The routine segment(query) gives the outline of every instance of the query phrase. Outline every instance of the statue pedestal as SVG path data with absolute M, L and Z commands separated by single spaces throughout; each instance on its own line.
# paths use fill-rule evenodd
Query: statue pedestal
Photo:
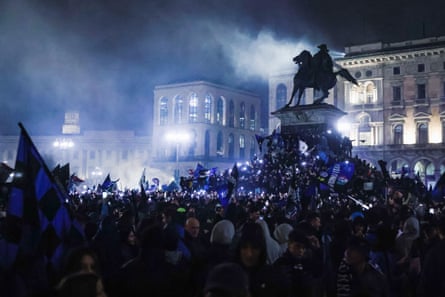
M 281 125 L 281 134 L 285 134 L 316 133 L 324 132 L 329 129 L 334 130 L 337 122 L 342 116 L 346 115 L 346 113 L 334 106 L 326 103 L 320 104 L 301 105 L 293 106 L 286 106 L 278 110 L 270 113 L 280 119 Z

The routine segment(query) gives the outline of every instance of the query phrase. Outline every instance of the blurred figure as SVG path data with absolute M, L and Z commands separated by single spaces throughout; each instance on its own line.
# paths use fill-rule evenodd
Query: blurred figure
M 232 222 L 228 220 L 220 220 L 213 228 L 210 237 L 210 247 L 208 253 L 208 267 L 211 268 L 215 266 L 224 262 L 228 262 L 231 258 L 231 250 L 230 250 L 235 233 L 235 228 Z
M 56 291 L 56 296 L 61 297 L 107 297 L 100 277 L 93 273 L 79 272 L 81 273 L 77 273 L 71 274 L 62 279 Z
M 304 233 L 298 230 L 294 230 L 289 234 L 288 247 L 284 255 L 279 258 L 274 265 L 279 267 L 284 271 L 287 278 L 291 285 L 291 296 L 296 296 L 309 297 L 313 296 L 314 276 L 313 270 L 315 265 L 312 260 L 310 253 L 306 252 L 309 243 Z
M 275 228 L 273 235 L 274 237 L 280 245 L 280 249 L 282 255 L 283 254 L 287 251 L 288 245 L 289 235 L 293 228 L 290 224 L 284 223 L 279 225 Z
M 224 263 L 216 266 L 211 270 L 206 281 L 204 289 L 204 297 L 250 297 L 248 276 L 244 271 L 238 264 L 232 263 Z
M 266 242 L 265 240 L 263 231 L 260 225 L 256 223 L 247 223 L 244 227 L 235 252 L 235 262 L 239 264 L 249 276 L 249 284 L 252 297 L 281 296 L 288 296 L 290 288 L 290 286 L 281 270 L 275 267 L 266 264 L 267 256 Z
M 269 227 L 266 221 L 265 221 L 261 219 L 256 221 L 256 223 L 260 225 L 263 231 L 264 236 L 266 243 L 267 260 L 266 261 L 267 264 L 271 265 L 280 257 L 281 253 L 281 248 L 277 241 L 275 240 L 271 237 Z
M 386 277 L 372 265 L 368 263 L 368 258 L 370 250 L 368 243 L 364 240 L 359 238 L 353 237 L 349 242 L 345 253 L 345 257 L 340 264 L 337 277 L 337 297 L 344 297 L 365 296 L 374 297 L 385 297 L 389 296 L 389 290 Z

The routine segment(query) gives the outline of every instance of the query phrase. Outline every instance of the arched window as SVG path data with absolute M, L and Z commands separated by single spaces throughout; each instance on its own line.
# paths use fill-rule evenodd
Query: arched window
M 205 157 L 209 157 L 210 153 L 210 132 L 207 130 L 206 129 L 205 136 L 205 142 L 204 140 L 205 144 L 204 151 Z
M 427 144 L 428 142 L 428 127 L 427 123 L 419 123 L 418 126 L 418 143 L 421 144 Z
M 287 102 L 287 87 L 283 84 L 279 84 L 276 89 L 276 108 L 279 109 L 285 106 Z
M 403 126 L 402 124 L 398 124 L 394 126 L 393 131 L 393 143 L 398 145 L 403 144 Z
M 228 126 L 233 128 L 234 126 L 235 115 L 235 111 L 234 104 L 232 100 L 230 100 L 229 105 L 229 109 L 228 122 Z
M 184 100 L 182 96 L 179 95 L 175 97 L 174 117 L 174 123 L 176 124 L 180 124 L 182 123 L 183 115 L 183 106 Z
M 351 87 L 350 92 L 350 104 L 353 105 L 357 104 L 361 104 L 361 88 L 355 85 Z
M 393 178 L 399 177 L 403 174 L 408 172 L 409 170 L 409 166 L 405 161 L 400 159 L 397 159 L 392 161 L 389 169 L 390 173 Z
M 224 147 L 223 138 L 223 134 L 220 130 L 217 135 L 217 156 L 222 157 L 224 154 Z
M 250 110 L 250 114 L 249 119 L 250 117 L 250 127 L 249 125 L 250 130 L 255 131 L 256 127 L 256 117 L 255 106 L 253 105 L 251 105 Z
M 164 97 L 163 96 L 160 100 L 159 110 L 160 112 L 160 124 L 161 126 L 169 124 L 168 123 L 168 99 Z
M 377 101 L 376 94 L 376 88 L 373 82 L 370 82 L 366 85 L 365 92 L 366 103 L 373 103 Z
M 239 140 L 239 153 L 240 159 L 244 159 L 245 157 L 245 137 L 244 135 L 240 135 Z
M 192 93 L 190 96 L 189 103 L 189 122 L 192 123 L 196 123 L 198 120 L 198 98 L 196 93 Z
M 256 141 L 255 137 L 251 137 L 250 140 L 250 159 L 253 160 L 255 156 L 256 151 L 255 147 L 256 149 Z
M 234 138 L 233 134 L 230 134 L 228 138 L 228 157 L 232 159 L 234 158 Z
M 244 129 L 245 127 L 245 103 L 243 102 L 240 103 L 239 118 L 239 122 L 240 128 Z
M 209 94 L 208 93 L 205 97 L 204 106 L 204 119 L 206 123 L 210 123 L 211 121 L 212 107 L 213 101 L 213 97 Z
M 417 161 L 414 167 L 414 174 L 419 176 L 421 180 L 426 185 L 428 181 L 433 181 L 435 178 L 435 168 L 434 164 L 430 161 L 426 159 L 422 159 L 418 161 Z
M 224 114 L 225 116 L 224 109 L 225 111 L 224 105 L 224 101 L 223 97 L 219 97 L 217 101 L 216 111 L 215 122 L 220 125 L 225 125 Z

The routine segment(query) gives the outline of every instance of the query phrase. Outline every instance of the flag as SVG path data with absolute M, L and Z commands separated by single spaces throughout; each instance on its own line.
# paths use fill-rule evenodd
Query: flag
M 22 124 L 18 123 L 21 130 L 16 160 L 14 177 L 10 193 L 4 227 L 3 237 L 0 243 L 0 265 L 6 269 L 16 269 L 16 273 L 29 275 L 29 270 L 40 271 L 47 276 L 46 281 L 50 277 L 51 273 L 60 269 L 62 257 L 68 247 L 72 244 L 78 244 L 84 240 L 84 233 L 78 222 L 72 219 L 64 203 L 67 197 L 64 191 L 59 187 L 54 178 Z
M 76 190 L 76 186 L 78 186 L 85 181 L 81 179 L 74 173 L 70 176 L 69 180 L 68 189 L 68 193 L 74 193 Z
M 228 183 L 227 188 L 228 186 L 228 191 L 226 196 L 226 200 L 230 199 L 233 193 L 236 188 L 238 182 L 239 174 L 237 164 L 235 163 L 232 168 L 232 170 L 228 178 Z
M 103 191 L 107 191 L 111 192 L 115 190 L 116 188 L 117 182 L 120 180 L 118 179 L 114 181 L 111 180 L 110 174 L 107 174 L 107 175 L 102 184 L 101 185 L 101 190 Z
M 70 170 L 69 163 L 68 163 L 63 166 L 58 165 L 54 168 L 52 172 L 55 179 L 56 183 L 58 183 L 60 188 L 69 191 L 70 183 Z
M 445 173 L 443 173 L 435 185 L 432 191 L 431 195 L 431 199 L 435 202 L 442 202 L 444 201 L 445 187 Z
M 262 153 L 262 146 L 263 142 L 265 139 L 266 138 L 259 135 L 255 134 L 255 138 L 257 142 L 259 149 L 260 153 Z
M 2 162 L 1 164 L 0 162 L 0 184 L 5 183 L 7 182 L 8 178 L 10 178 L 11 173 L 13 173 L 13 169 L 6 164 Z
M 139 184 L 142 188 L 144 191 L 147 187 L 147 183 L 146 178 L 145 172 L 146 174 L 146 168 L 144 168 L 139 181 Z

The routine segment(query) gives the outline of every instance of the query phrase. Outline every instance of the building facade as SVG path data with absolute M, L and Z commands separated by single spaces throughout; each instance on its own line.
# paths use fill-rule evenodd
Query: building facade
M 260 116 L 261 112 L 261 102 L 259 97 L 255 94 L 203 81 L 195 82 L 155 86 L 154 95 L 153 144 L 152 150 L 154 155 L 153 166 L 164 167 L 179 175 L 185 175 L 188 169 L 195 168 L 197 161 L 207 168 L 216 167 L 226 169 L 231 167 L 234 162 L 251 160 L 256 152 L 257 147 L 255 135 L 261 132 Z
M 108 173 L 113 180 L 120 179 L 120 187 L 132 187 L 137 186 L 144 167 L 149 167 L 151 159 L 151 138 L 146 136 L 138 136 L 132 131 L 80 131 L 79 112 L 66 112 L 61 134 L 54 136 L 31 136 L 34 143 L 50 170 L 58 164 L 63 165 L 69 162 L 71 173 L 75 173 L 79 177 L 86 180 L 86 185 L 94 185 L 102 182 Z M 14 169 L 19 137 L 19 129 L 17 129 L 17 136 L 1 136 L 0 141 L 0 153 L 1 161 Z
M 354 154 L 376 166 L 379 160 L 386 160 L 390 174 L 397 176 L 403 173 L 418 174 L 425 184 L 433 186 L 445 169 L 445 36 L 394 43 L 376 43 L 347 47 L 343 58 L 337 59 L 336 63 L 347 69 L 359 82 L 358 87 L 340 78 L 332 92 L 333 99 L 329 102 L 348 113 L 340 122 L 339 129 L 354 142 Z M 289 78 L 276 76 L 270 79 L 270 105 L 279 105 L 284 88 L 288 90 L 292 87 Z

